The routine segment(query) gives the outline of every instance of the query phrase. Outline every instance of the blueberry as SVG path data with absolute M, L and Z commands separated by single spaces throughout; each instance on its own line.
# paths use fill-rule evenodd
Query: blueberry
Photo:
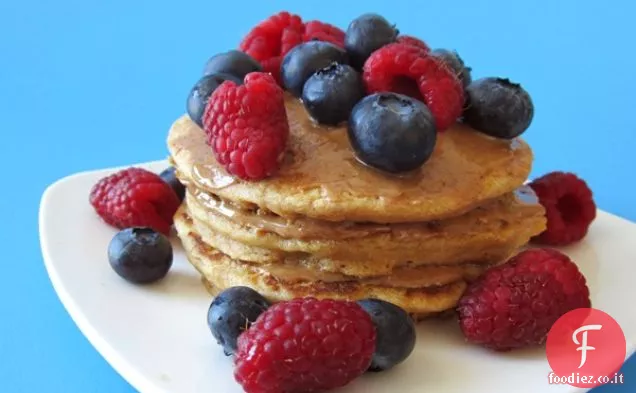
M 316 71 L 329 65 L 334 62 L 341 63 L 347 63 L 347 55 L 344 50 L 330 43 L 319 41 L 309 41 L 293 48 L 284 58 L 281 65 L 281 77 L 283 84 L 288 91 L 297 97 L 301 96 L 304 83 Z
M 528 93 L 518 84 L 512 82 L 508 79 L 490 77 L 477 80 L 471 83 L 466 89 L 467 101 L 463 116 L 465 122 L 477 130 L 494 137 L 506 139 L 511 139 L 517 137 L 527 130 L 532 120 L 534 113 L 534 106 Z
M 171 243 L 167 237 L 149 228 L 127 228 L 117 233 L 111 241 L 108 248 L 108 258 L 111 266 L 118 275 L 130 282 L 138 284 L 145 284 L 157 281 L 165 277 L 172 265 L 173 259 L 173 251 Z
M 453 51 L 445 49 L 436 49 L 431 52 L 432 55 L 437 57 L 443 61 L 446 65 L 452 69 L 461 81 L 464 87 L 468 86 L 472 82 L 471 72 L 471 68 L 466 66 L 464 62 L 456 51 Z
M 185 194 L 185 187 L 179 180 L 176 175 L 176 170 L 174 167 L 170 167 L 161 172 L 160 175 L 161 179 L 169 185 L 175 192 L 179 198 L 180 201 L 183 201 Z
M 227 80 L 233 81 L 237 84 L 242 84 L 242 80 L 232 75 L 226 74 L 215 74 L 202 77 L 192 88 L 188 96 L 186 104 L 187 112 L 191 119 L 193 121 L 201 127 L 203 127 L 202 120 L 203 114 L 209 98 L 217 87 Z
M 436 143 L 437 133 L 433 116 L 425 104 L 420 101 L 404 95 L 393 93 L 378 93 L 368 96 L 357 103 L 351 113 L 348 126 L 348 136 L 353 149 L 358 159 L 369 166 L 391 173 L 397 173 L 411 171 L 421 166 L 430 158 Z
M 237 348 L 237 340 L 240 334 L 251 326 L 262 313 L 267 310 L 270 305 L 268 301 L 257 292 L 250 288 L 246 287 L 231 287 L 218 294 L 210 305 L 207 316 L 208 325 L 218 344 L 222 346 L 226 355 L 230 355 L 234 354 Z
M 399 31 L 384 18 L 376 14 L 369 13 L 361 16 L 351 22 L 347 29 L 345 36 L 345 47 L 350 57 L 350 64 L 360 70 L 371 53 L 385 45 L 395 42 L 398 35 Z
M 237 50 L 233 50 L 218 54 L 210 58 L 207 62 L 204 68 L 204 75 L 219 74 L 230 74 L 242 80 L 249 73 L 262 71 L 261 64 L 247 54 Z
M 309 113 L 314 119 L 320 123 L 330 125 L 334 125 L 347 120 L 354 106 L 364 95 L 364 87 L 361 77 L 357 71 L 348 65 L 333 63 L 331 65 L 317 71 L 307 80 L 304 86 L 302 96 L 302 100 Z
M 358 303 L 370 316 L 376 328 L 376 349 L 369 370 L 374 372 L 387 370 L 401 363 L 410 356 L 415 346 L 416 338 L 415 325 L 411 317 L 401 308 L 391 303 L 382 300 L 372 299 L 359 300 Z

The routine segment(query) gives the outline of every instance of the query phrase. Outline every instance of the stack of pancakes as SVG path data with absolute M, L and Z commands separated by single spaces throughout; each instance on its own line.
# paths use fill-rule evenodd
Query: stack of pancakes
M 366 167 L 355 159 L 347 137 L 346 127 L 322 127 L 312 122 L 301 103 L 287 96 L 286 105 L 290 128 L 290 138 L 280 171 L 271 178 L 256 182 L 247 182 L 230 176 L 216 161 L 203 130 L 185 116 L 174 122 L 167 143 L 179 178 L 187 187 L 186 198 L 175 218 L 175 225 L 189 259 L 202 275 L 207 286 L 214 292 L 233 286 L 249 286 L 274 302 L 304 296 L 342 299 L 379 298 L 392 302 L 418 318 L 453 309 L 469 282 L 489 268 L 503 262 L 545 228 L 544 212 L 531 190 L 523 186 L 532 166 L 532 151 L 523 140 L 496 140 L 459 124 L 440 134 L 433 156 L 416 172 L 397 177 Z

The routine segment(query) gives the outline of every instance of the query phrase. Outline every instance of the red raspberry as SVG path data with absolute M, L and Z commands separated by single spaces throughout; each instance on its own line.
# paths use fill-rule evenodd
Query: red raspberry
M 470 285 L 458 304 L 458 310 L 460 326 L 467 340 L 495 350 L 501 351 L 543 344 L 550 329 L 557 319 L 571 310 L 591 307 L 588 288 L 585 279 L 576 265 L 565 255 L 553 249 L 532 249 L 523 252 L 514 257 L 507 263 L 491 269 Z
M 263 313 L 251 327 L 238 338 L 238 348 L 235 360 L 235 377 L 247 393 L 316 392 L 344 386 L 365 372 L 370 365 L 375 348 L 376 332 L 371 318 L 359 305 L 353 302 L 304 298 L 276 304 Z
M 271 73 L 280 84 L 280 68 L 283 57 L 294 47 L 303 42 L 303 36 L 304 26 L 300 17 L 296 15 L 285 12 L 281 12 L 260 23 L 249 32 L 240 44 L 239 48 L 261 63 L 264 71 Z
M 101 218 L 108 224 L 120 229 L 132 227 L 149 227 L 168 236 L 173 222 L 173 217 L 180 205 L 180 201 L 173 189 L 156 174 L 140 168 L 129 168 L 103 178 L 94 185 L 90 193 L 89 201 Z
M 423 101 L 428 107 L 435 119 L 438 131 L 443 131 L 452 125 L 461 114 L 464 101 L 464 94 L 462 84 L 455 74 L 436 57 L 428 55 L 425 49 L 406 44 L 395 43 L 384 46 L 372 53 L 365 63 L 363 70 L 363 77 L 368 93 L 391 91 L 404 94 Z
M 552 172 L 531 182 L 530 186 L 538 196 L 540 202 L 546 210 L 547 228 L 544 232 L 534 238 L 534 242 L 550 245 L 566 245 L 579 241 L 585 237 L 592 222 L 596 216 L 596 207 L 591 190 L 584 181 L 572 173 Z
M 203 118 L 204 129 L 207 135 L 207 142 L 213 149 L 219 163 L 224 166 L 229 173 L 246 180 L 259 180 L 272 175 L 277 171 L 286 145 L 289 133 L 289 126 L 284 103 L 284 92 L 276 83 L 271 75 L 264 73 L 250 73 L 245 77 L 243 85 L 238 86 L 230 81 L 226 81 L 215 90 L 209 100 Z
M 415 37 L 406 35 L 402 35 L 397 37 L 396 42 L 398 43 L 405 44 L 417 47 L 422 49 L 428 52 L 430 51 L 430 47 L 424 42 L 421 40 Z
M 318 40 L 331 43 L 341 48 L 344 48 L 345 33 L 337 27 L 329 24 L 318 21 L 310 21 L 305 24 L 303 40 L 305 42 L 313 40 Z

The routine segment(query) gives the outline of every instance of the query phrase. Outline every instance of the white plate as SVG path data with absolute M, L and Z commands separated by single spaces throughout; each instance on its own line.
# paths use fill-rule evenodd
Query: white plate
M 238 393 L 242 391 L 233 379 L 231 360 L 223 355 L 207 328 L 206 313 L 211 298 L 205 291 L 195 270 L 189 265 L 177 240 L 173 239 L 175 258 L 173 268 L 166 279 L 159 284 L 143 287 L 133 286 L 120 279 L 111 269 L 107 260 L 107 247 L 116 230 L 101 222 L 88 203 L 89 190 L 96 181 L 118 168 L 73 175 L 52 185 L 43 196 L 40 213 L 40 239 L 45 263 L 52 282 L 62 302 L 83 333 L 112 366 L 138 390 L 144 392 L 198 393 L 203 392 Z M 500 355 L 464 343 L 454 321 L 432 321 L 418 325 L 418 345 L 409 359 L 402 365 L 389 372 L 364 376 L 339 392 L 358 393 L 400 392 L 407 393 L 436 392 L 440 393 L 545 392 L 566 392 L 585 391 L 562 385 L 548 385 L 547 379 L 550 369 L 543 350 L 537 349 Z M 636 316 L 630 303 L 636 296 L 633 278 L 636 274 L 636 250 L 631 242 L 636 238 L 636 225 L 607 213 L 600 212 L 585 242 L 564 250 L 577 262 L 588 280 L 594 307 L 604 310 L 618 320 L 624 331 L 628 344 L 628 355 L 633 353 L 636 334 Z M 162 161 L 140 165 L 157 173 L 168 166 Z

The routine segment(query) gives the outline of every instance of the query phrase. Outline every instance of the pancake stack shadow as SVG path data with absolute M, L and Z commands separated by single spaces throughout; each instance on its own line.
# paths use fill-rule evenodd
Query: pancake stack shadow
M 250 286 L 274 302 L 305 296 L 341 299 L 379 298 L 394 303 L 418 318 L 434 315 L 453 309 L 469 282 L 491 267 L 503 262 L 545 228 L 544 211 L 529 188 L 522 186 L 531 169 L 532 151 L 520 138 L 511 141 L 495 140 L 459 124 L 440 135 L 433 157 L 418 172 L 399 178 L 377 172 L 358 163 L 349 147 L 345 127 L 325 128 L 314 125 L 299 102 L 288 98 L 286 102 L 291 134 L 286 157 L 280 172 L 267 180 L 250 183 L 230 177 L 216 161 L 203 131 L 185 115 L 174 123 L 168 138 L 171 159 L 179 178 L 187 187 L 186 197 L 175 218 L 175 226 L 189 260 L 201 274 L 206 285 L 213 293 L 232 286 Z

